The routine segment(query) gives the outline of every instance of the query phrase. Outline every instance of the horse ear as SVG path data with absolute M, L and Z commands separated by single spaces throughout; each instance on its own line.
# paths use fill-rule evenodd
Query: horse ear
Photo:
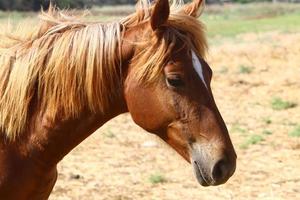
M 184 7 L 184 12 L 188 15 L 195 17 L 199 17 L 201 15 L 205 5 L 205 0 L 192 0 L 194 1 Z
M 170 12 L 169 0 L 157 0 L 157 1 L 155 5 L 152 13 L 151 20 L 150 19 L 152 30 L 154 31 L 158 29 L 160 27 L 168 20 Z

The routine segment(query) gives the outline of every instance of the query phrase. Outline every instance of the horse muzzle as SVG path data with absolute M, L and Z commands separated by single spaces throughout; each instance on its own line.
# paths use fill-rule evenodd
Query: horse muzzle
M 211 151 L 210 151 L 212 155 L 208 155 L 208 153 L 204 150 L 198 151 L 200 150 L 194 150 L 193 148 L 191 158 L 191 163 L 193 167 L 194 171 L 194 173 L 200 185 L 205 186 L 214 186 L 218 185 L 223 184 L 234 174 L 236 167 L 236 157 L 235 153 L 227 155 L 225 153 L 220 155 L 215 155 L 215 157 Z

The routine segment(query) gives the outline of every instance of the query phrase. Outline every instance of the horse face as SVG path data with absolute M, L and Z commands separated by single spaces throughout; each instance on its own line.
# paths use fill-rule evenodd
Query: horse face
M 127 77 L 125 83 L 125 97 L 128 109 L 134 121 L 141 127 L 150 132 L 154 133 L 160 137 L 188 161 L 192 163 L 196 177 L 199 183 L 204 186 L 221 184 L 227 181 L 230 176 L 234 173 L 236 165 L 236 155 L 228 133 L 227 129 L 215 103 L 210 86 L 210 82 L 212 77 L 212 71 L 206 62 L 194 51 L 187 46 L 179 42 L 171 51 L 168 61 L 164 66 L 160 77 L 156 83 L 143 85 L 134 77 L 135 69 L 140 66 L 129 67 Z M 155 30 L 159 25 L 151 23 L 152 30 Z M 169 1 L 157 1 L 161 3 Z M 163 8 L 168 7 L 164 4 Z
M 171 146 L 188 161 L 192 163 L 197 179 L 201 185 L 215 185 L 223 183 L 232 175 L 235 169 L 236 155 L 228 134 L 225 124 L 214 101 L 210 86 L 210 82 L 212 77 L 212 71 L 206 62 L 190 49 L 183 48 L 172 55 L 168 63 L 164 68 L 162 77 L 156 84 L 143 86 L 137 80 L 129 78 L 126 82 L 126 90 L 125 94 L 129 111 L 134 121 L 140 126 L 146 130 L 156 134 Z M 128 72 L 130 74 L 135 72 Z
M 162 89 L 163 93 L 168 96 L 166 101 L 173 111 L 173 121 L 169 123 L 164 133 L 161 134 L 162 138 L 176 150 L 187 160 L 191 162 L 193 166 L 195 174 L 200 184 L 204 185 L 217 185 L 226 182 L 230 176 L 234 173 L 236 165 L 236 155 L 225 124 L 219 112 L 214 100 L 210 85 L 212 77 L 212 71 L 207 63 L 196 54 L 193 50 L 185 48 L 172 55 L 171 59 L 164 69 L 164 73 L 166 89 Z

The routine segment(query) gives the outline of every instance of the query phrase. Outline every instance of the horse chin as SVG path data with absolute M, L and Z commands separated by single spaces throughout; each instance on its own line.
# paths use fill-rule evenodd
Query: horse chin
M 192 160 L 193 169 L 194 175 L 195 175 L 197 180 L 200 185 L 206 187 L 214 184 L 211 184 L 211 181 L 208 180 L 211 178 L 207 178 L 204 174 L 205 174 L 203 170 L 200 165 L 196 161 Z

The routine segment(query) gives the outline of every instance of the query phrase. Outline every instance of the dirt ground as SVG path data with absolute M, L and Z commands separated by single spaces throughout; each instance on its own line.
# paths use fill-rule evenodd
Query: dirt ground
M 129 115 L 122 115 L 111 121 L 85 141 L 64 159 L 58 166 L 59 176 L 50 200 L 179 200 L 186 199 L 217 200 L 222 199 L 251 200 L 255 199 L 264 200 L 293 200 L 300 199 L 300 137 L 293 137 L 289 135 L 300 123 L 300 33 L 283 33 L 272 32 L 259 34 L 247 34 L 241 35 L 234 39 L 228 39 L 211 46 L 208 58 L 209 63 L 214 71 L 214 77 L 212 83 L 213 90 L 217 103 L 229 130 L 238 155 L 237 168 L 235 174 L 225 185 L 205 188 L 198 185 L 192 171 L 192 167 L 187 163 L 174 151 L 154 136 L 142 130 L 132 122 Z M 272 109 L 271 102 L 276 97 L 299 104 L 294 108 L 276 110 Z M 152 183 L 149 179 L 153 175 L 160 175 L 165 179 L 157 184 Z M 251 142 L 251 137 L 258 134 L 259 139 Z

